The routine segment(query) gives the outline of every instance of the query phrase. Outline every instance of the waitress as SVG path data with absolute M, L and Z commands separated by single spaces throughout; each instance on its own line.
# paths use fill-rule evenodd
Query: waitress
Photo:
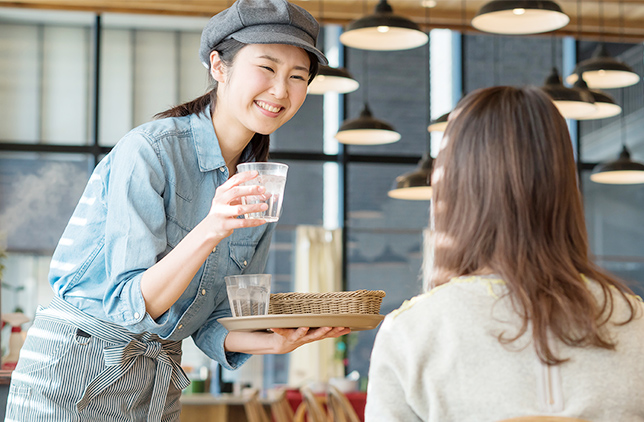
M 225 275 L 264 272 L 273 226 L 265 221 L 239 218 L 243 214 L 264 211 L 266 204 L 241 205 L 242 196 L 263 194 L 263 187 L 239 185 L 258 176 L 256 172 L 234 173 L 238 162 L 267 161 L 270 134 L 292 118 L 305 100 L 308 85 L 317 72 L 318 63 L 327 64 L 326 58 L 315 46 L 320 26 L 307 11 L 284 0 L 239 0 L 228 9 L 214 16 L 203 30 L 199 55 L 212 80 L 213 88 L 203 96 L 159 114 L 160 119 L 144 124 L 128 133 L 97 166 L 53 255 L 49 278 L 55 295 L 49 307 L 38 310 L 13 374 L 7 408 L 7 421 L 178 421 L 181 408 L 180 393 L 190 383 L 180 367 L 181 341 L 189 335 L 203 352 L 229 370 L 237 368 L 252 354 L 287 353 L 306 343 L 349 333 L 342 327 L 276 329 L 272 332 L 230 333 L 216 321 L 230 315 L 224 280 Z

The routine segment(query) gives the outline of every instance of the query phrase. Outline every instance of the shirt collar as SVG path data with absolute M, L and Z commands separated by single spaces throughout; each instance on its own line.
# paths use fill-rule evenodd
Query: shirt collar
M 190 114 L 190 123 L 199 165 L 201 171 L 205 172 L 214 170 L 226 165 L 220 147 L 211 119 L 210 106 L 209 104 L 200 114 Z M 250 155 L 252 149 L 250 143 L 241 154 L 242 161 L 245 161 Z

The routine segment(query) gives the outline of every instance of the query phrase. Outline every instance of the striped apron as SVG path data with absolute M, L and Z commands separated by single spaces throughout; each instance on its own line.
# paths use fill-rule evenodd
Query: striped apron
M 48 308 L 39 308 L 21 351 L 18 365 L 13 373 L 7 405 L 6 421 L 110 421 L 145 421 L 164 422 L 177 421 L 181 410 L 180 393 L 190 382 L 180 366 L 181 354 L 181 341 L 165 341 L 150 333 L 134 334 L 120 326 L 98 320 L 83 312 L 56 296 Z

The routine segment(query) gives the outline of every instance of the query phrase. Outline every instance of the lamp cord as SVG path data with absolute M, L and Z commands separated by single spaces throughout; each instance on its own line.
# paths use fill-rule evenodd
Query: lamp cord
M 599 14 L 600 34 L 600 42 L 604 43 L 604 7 L 603 0 L 599 0 Z

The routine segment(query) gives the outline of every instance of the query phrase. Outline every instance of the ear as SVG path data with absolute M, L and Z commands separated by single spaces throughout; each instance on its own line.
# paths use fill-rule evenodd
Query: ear
M 213 79 L 220 83 L 224 83 L 226 74 L 224 65 L 217 51 L 212 51 L 210 54 L 210 72 Z

